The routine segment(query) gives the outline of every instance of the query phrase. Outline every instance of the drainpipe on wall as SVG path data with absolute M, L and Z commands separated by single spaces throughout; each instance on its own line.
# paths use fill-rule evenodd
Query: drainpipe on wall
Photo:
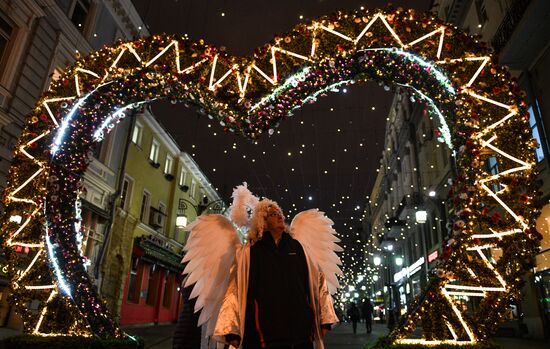
M 103 261 L 109 241 L 111 231 L 113 227 L 116 210 L 116 199 L 120 196 L 121 188 L 124 176 L 125 167 L 129 148 L 136 117 L 135 116 L 137 112 L 133 111 L 129 117 L 130 119 L 130 123 L 124 148 L 123 157 L 118 168 L 118 176 L 115 191 L 110 200 L 111 212 L 109 219 L 106 226 L 105 237 L 99 253 L 99 258 L 96 263 L 96 267 L 94 271 L 94 276 L 98 281 L 99 275 L 99 271 Z M 98 285 L 98 290 L 101 290 L 101 285 Z

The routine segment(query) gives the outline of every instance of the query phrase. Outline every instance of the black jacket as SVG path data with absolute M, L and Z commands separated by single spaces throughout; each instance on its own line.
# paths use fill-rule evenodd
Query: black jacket
M 309 285 L 307 261 L 302 246 L 287 233 L 283 233 L 281 240 L 277 247 L 269 232 L 265 232 L 262 239 L 251 246 L 248 290 L 245 329 L 243 341 L 243 348 L 250 349 L 265 348 L 311 342 L 313 337 L 314 316 L 309 299 Z
M 197 326 L 199 316 L 200 312 L 195 313 L 194 308 L 196 299 L 189 300 L 193 285 L 183 289 L 182 294 L 184 302 L 183 307 L 176 325 L 173 341 L 173 349 L 199 349 L 201 341 L 201 328 Z

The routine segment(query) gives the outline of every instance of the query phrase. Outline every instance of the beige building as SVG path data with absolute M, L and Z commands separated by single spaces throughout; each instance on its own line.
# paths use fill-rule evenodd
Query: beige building
M 188 232 L 184 230 L 184 226 L 195 219 L 200 213 L 224 212 L 225 205 L 212 185 L 189 154 L 182 152 L 170 135 L 145 107 L 141 112 L 125 122 L 130 125 L 129 142 L 122 171 L 122 184 L 115 211 L 113 224 L 101 265 L 101 295 L 106 300 L 112 314 L 118 317 L 122 325 L 144 323 L 170 322 L 177 319 L 179 303 L 179 286 L 181 282 L 181 261 Z

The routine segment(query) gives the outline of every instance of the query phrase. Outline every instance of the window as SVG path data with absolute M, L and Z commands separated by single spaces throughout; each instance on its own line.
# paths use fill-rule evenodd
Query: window
M 140 214 L 140 220 L 145 223 L 149 223 L 150 208 L 151 196 L 149 192 L 145 191 L 144 191 L 142 196 L 142 200 Z
M 169 154 L 168 156 L 167 154 L 165 163 L 164 172 L 166 174 L 172 174 L 173 160 L 173 159 Z
M 86 20 L 90 11 L 91 5 L 89 0 L 75 0 L 74 5 L 69 17 L 78 30 L 82 32 L 85 30 Z
M 530 106 L 528 110 L 529 114 L 529 123 L 532 131 L 532 135 L 535 140 L 537 141 L 538 145 L 538 146 L 535 150 L 538 163 L 544 159 L 544 152 L 543 152 L 541 140 L 538 125 L 536 121 L 533 106 Z
M 137 145 L 140 146 L 141 144 L 143 131 L 143 127 L 140 123 L 136 123 L 134 126 L 133 132 L 132 135 L 132 142 Z
M 9 43 L 10 37 L 13 31 L 13 27 L 5 20 L 0 16 L 0 62 L 1 62 L 4 55 L 7 51 L 7 48 Z
M 175 275 L 174 273 L 167 272 L 167 274 L 164 283 L 163 305 L 163 307 L 168 308 L 170 308 L 172 303 L 172 295 L 174 287 L 174 283 Z
M 194 179 L 192 179 L 191 184 L 191 191 L 190 195 L 193 197 L 195 197 L 196 191 L 196 183 Z
M 135 256 L 132 260 L 132 262 L 129 279 L 129 283 L 127 295 L 127 300 L 134 303 L 138 303 L 140 294 L 141 282 L 141 267 L 139 264 L 139 259 Z
M 149 159 L 154 163 L 158 163 L 159 147 L 159 143 L 154 139 L 153 139 L 150 152 Z
M 133 184 L 133 180 L 131 179 L 127 176 L 125 176 L 123 180 L 121 191 L 121 202 L 120 207 L 124 210 L 128 210 L 130 205 Z
M 495 156 L 492 156 L 487 159 L 486 164 L 488 172 L 494 175 L 498 174 L 499 173 L 499 169 L 497 160 Z M 501 190 L 501 188 L 500 184 L 493 184 L 493 190 L 495 193 Z
M 187 177 L 187 172 L 183 166 L 180 173 L 179 184 L 181 186 L 185 185 Z

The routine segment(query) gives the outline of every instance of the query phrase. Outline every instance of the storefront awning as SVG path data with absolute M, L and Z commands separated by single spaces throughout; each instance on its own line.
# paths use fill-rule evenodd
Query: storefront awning
M 180 273 L 183 269 L 181 262 L 183 255 L 179 255 L 168 249 L 159 245 L 148 239 L 144 238 L 136 238 L 134 246 L 139 249 L 143 251 L 141 258 L 150 262 L 158 264 L 163 266 L 172 271 Z

